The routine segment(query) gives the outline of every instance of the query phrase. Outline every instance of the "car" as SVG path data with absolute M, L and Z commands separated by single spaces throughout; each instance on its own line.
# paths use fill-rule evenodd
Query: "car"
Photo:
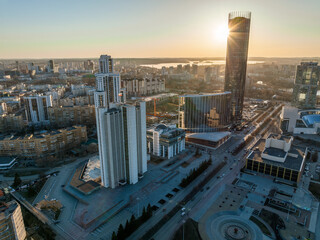
M 183 212 L 186 210 L 184 206 L 181 210 Z
M 181 216 L 183 216 L 187 213 L 183 212 L 182 211 Z

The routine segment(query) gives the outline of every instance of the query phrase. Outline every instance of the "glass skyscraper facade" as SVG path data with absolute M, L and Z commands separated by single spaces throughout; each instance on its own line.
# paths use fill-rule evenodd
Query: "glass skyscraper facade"
M 320 79 L 320 68 L 317 62 L 302 62 L 297 68 L 294 88 L 293 89 L 293 95 L 292 104 L 296 107 L 302 109 L 312 109 L 316 107 L 316 97 L 318 88 L 318 84 Z
M 227 126 L 230 125 L 231 121 L 230 109 L 231 109 L 231 92 L 225 92 L 223 93 L 210 94 L 196 95 L 185 95 L 179 97 L 179 117 L 178 122 L 179 128 L 183 129 L 187 132 L 210 132 L 226 130 Z
M 229 20 L 228 24 L 229 30 L 229 34 L 227 44 L 226 66 L 225 73 L 225 91 L 230 91 L 232 98 L 232 119 L 234 123 L 239 123 L 242 118 L 243 105 L 245 88 L 246 75 L 247 63 L 248 49 L 250 26 L 251 16 L 251 12 L 233 12 L 229 14 Z

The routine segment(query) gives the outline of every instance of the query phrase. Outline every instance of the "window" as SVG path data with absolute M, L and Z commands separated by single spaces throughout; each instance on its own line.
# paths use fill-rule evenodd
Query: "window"
M 299 96 L 299 101 L 302 102 L 306 99 L 306 94 L 304 93 L 300 93 Z

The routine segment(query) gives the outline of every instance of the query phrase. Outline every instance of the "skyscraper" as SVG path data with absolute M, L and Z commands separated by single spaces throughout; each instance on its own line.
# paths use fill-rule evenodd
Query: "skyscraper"
M 48 72 L 53 73 L 54 71 L 54 61 L 53 60 L 49 60 L 48 63 Z
M 127 183 L 132 184 L 137 183 L 139 178 L 147 171 L 146 127 L 146 107 L 145 102 L 138 102 L 126 104 L 125 90 L 120 89 L 120 74 L 114 72 L 113 61 L 111 57 L 107 55 L 101 55 L 99 62 L 99 72 L 96 76 L 96 82 L 95 103 L 96 111 L 97 133 L 99 146 L 99 150 L 102 186 L 114 188 Z
M 226 66 L 225 75 L 225 91 L 230 91 L 232 96 L 232 107 L 231 111 L 232 119 L 234 123 L 239 123 L 242 118 L 242 114 L 244 97 L 246 76 L 247 62 L 248 50 L 249 36 L 251 17 L 251 12 L 230 12 L 229 15 L 228 28 L 229 26 L 229 34 L 227 44 Z
M 147 171 L 146 131 L 146 117 L 145 102 L 138 102 L 135 104 L 117 104 L 111 103 L 109 108 L 99 108 L 99 124 L 97 127 L 100 135 L 99 142 L 100 163 L 101 171 L 101 178 L 103 186 L 114 188 L 120 185 L 137 183 L 139 178 Z
M 302 109 L 311 109 L 316 107 L 316 98 L 318 87 L 318 83 L 320 79 L 320 67 L 317 62 L 302 62 L 297 68 L 294 87 L 293 90 L 293 95 L 292 104 L 296 107 Z
M 95 106 L 98 107 L 108 107 L 111 102 L 117 103 L 115 102 L 120 102 L 121 98 L 120 89 L 120 74 L 113 71 L 113 59 L 108 55 L 101 55 L 99 61 L 99 73 L 96 74 L 96 83 L 95 102 Z
M 227 126 L 231 124 L 230 118 L 231 96 L 231 92 L 226 92 L 222 93 L 210 94 L 206 94 L 184 95 L 179 97 L 179 107 L 178 124 L 179 128 L 183 129 L 187 132 L 213 132 L 225 129 L 227 129 Z

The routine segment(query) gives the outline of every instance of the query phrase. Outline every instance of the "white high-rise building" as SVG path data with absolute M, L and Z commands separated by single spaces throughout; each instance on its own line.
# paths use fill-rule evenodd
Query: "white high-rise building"
M 99 61 L 99 73 L 96 74 L 96 81 L 95 104 L 96 107 L 109 107 L 109 104 L 119 102 L 121 101 L 120 82 L 120 74 L 113 72 L 113 60 L 111 56 L 105 55 L 101 55 Z
M 99 72 L 96 76 L 96 90 L 94 95 L 96 111 L 97 133 L 99 146 L 99 150 L 102 186 L 114 188 L 127 183 L 134 184 L 138 182 L 139 177 L 142 177 L 147 170 L 146 128 L 146 107 L 145 102 L 137 102 L 134 104 L 125 104 L 126 100 L 126 95 L 125 90 L 120 89 L 120 74 L 113 72 L 113 59 L 107 55 L 101 55 L 99 61 Z
M 145 102 L 138 102 L 135 104 L 117 104 L 111 103 L 109 108 L 99 108 L 99 118 L 97 128 L 100 136 L 99 141 L 99 145 L 101 176 L 102 184 L 106 187 L 114 188 L 120 185 L 137 183 L 139 178 L 147 171 L 147 160 L 146 137 L 146 107 Z
M 36 96 L 32 96 L 24 97 L 25 105 L 26 117 L 29 125 L 38 124 L 47 124 L 49 123 L 48 116 L 48 107 L 52 107 L 52 96 L 50 95 L 34 95 Z

